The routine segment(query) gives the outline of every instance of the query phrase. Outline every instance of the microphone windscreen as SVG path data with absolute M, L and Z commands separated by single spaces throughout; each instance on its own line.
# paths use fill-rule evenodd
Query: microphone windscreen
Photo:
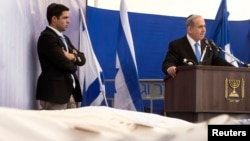
M 183 60 L 183 64 L 184 63 L 187 65 L 191 65 L 189 66 L 194 65 L 195 65 L 194 61 L 184 58 Z

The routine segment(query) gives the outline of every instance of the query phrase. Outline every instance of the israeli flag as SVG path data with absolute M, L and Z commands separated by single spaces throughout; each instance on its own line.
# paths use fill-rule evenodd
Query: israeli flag
M 114 107 L 119 109 L 123 109 L 137 111 L 144 111 L 143 106 L 143 101 L 140 93 L 140 89 L 139 82 L 137 66 L 135 56 L 134 46 L 131 32 L 129 22 L 127 8 L 124 0 L 121 0 L 120 7 L 120 19 L 118 29 L 118 41 L 116 59 L 116 63 L 117 73 L 115 79 L 115 86 L 116 92 L 114 95 Z
M 88 31 L 84 14 L 82 9 L 80 9 L 81 13 L 82 21 L 82 23 L 80 27 L 80 50 L 84 52 L 86 59 L 86 63 L 82 68 L 80 71 L 80 77 L 83 77 L 83 89 L 82 87 L 83 95 L 83 100 L 81 104 L 81 106 L 98 106 L 102 104 L 103 100 L 105 100 L 107 106 L 105 88 L 103 73 L 102 69 L 99 63 L 93 50 L 90 38 Z
M 217 13 L 213 26 L 212 31 L 211 39 L 213 39 L 216 44 L 221 47 L 228 53 L 224 56 L 226 60 L 235 66 L 238 67 L 238 65 L 237 60 L 236 60 L 228 54 L 231 54 L 233 55 L 230 45 L 229 34 L 228 19 L 229 13 L 227 10 L 227 2 L 226 0 L 222 0 L 218 10 Z

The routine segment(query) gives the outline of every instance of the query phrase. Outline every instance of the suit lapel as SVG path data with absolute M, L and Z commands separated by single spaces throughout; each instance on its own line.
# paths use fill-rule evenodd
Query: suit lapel
M 205 47 L 206 46 L 203 40 L 201 40 L 201 56 L 203 54 Z

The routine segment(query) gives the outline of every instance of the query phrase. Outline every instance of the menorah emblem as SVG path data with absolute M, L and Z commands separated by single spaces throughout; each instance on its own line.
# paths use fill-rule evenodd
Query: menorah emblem
M 238 102 L 244 98 L 245 92 L 245 83 L 244 79 L 240 80 L 230 79 L 226 78 L 225 81 L 225 98 L 230 102 Z M 236 91 L 239 89 L 240 91 L 240 94 Z M 240 89 L 238 88 L 240 87 Z
M 230 87 L 234 90 L 228 95 L 231 97 L 239 97 L 239 95 L 236 91 L 236 90 L 240 85 L 240 80 L 229 80 L 229 83 Z

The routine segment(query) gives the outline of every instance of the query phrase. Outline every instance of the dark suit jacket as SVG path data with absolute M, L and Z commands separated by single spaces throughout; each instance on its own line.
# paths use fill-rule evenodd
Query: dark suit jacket
M 195 65 L 206 65 L 225 66 L 234 66 L 230 63 L 229 63 L 224 59 L 219 56 L 217 51 L 216 47 L 211 44 L 208 45 L 211 47 L 207 47 L 205 55 L 202 62 L 198 62 L 198 60 L 197 60 L 194 52 L 186 36 L 183 37 L 178 39 L 177 39 L 169 43 L 169 46 L 168 51 L 164 60 L 162 64 L 162 70 L 165 74 L 169 74 L 167 73 L 167 69 L 171 66 L 181 66 L 186 65 L 188 64 L 184 63 L 184 59 L 187 59 L 193 61 Z M 204 39 L 202 40 L 201 41 L 201 54 L 203 54 L 204 50 L 205 49 L 207 44 L 206 44 Z
M 82 95 L 81 90 L 78 79 L 75 73 L 77 70 L 77 66 L 81 66 L 85 64 L 85 57 L 83 53 L 78 51 L 77 55 L 82 60 L 78 60 L 74 63 L 66 58 L 61 48 L 65 46 L 58 35 L 50 28 L 46 27 L 45 31 L 42 31 L 40 36 L 38 40 L 37 49 L 39 59 L 41 67 L 41 73 L 38 79 L 37 85 L 36 98 L 38 100 L 42 100 L 56 103 L 60 104 L 64 104 L 68 102 L 72 93 L 76 102 L 82 102 Z M 75 49 L 71 43 L 68 37 L 64 35 L 66 39 L 70 53 L 73 53 L 72 49 Z M 73 73 L 75 79 L 76 85 L 75 90 L 73 87 L 73 81 L 71 75 Z

